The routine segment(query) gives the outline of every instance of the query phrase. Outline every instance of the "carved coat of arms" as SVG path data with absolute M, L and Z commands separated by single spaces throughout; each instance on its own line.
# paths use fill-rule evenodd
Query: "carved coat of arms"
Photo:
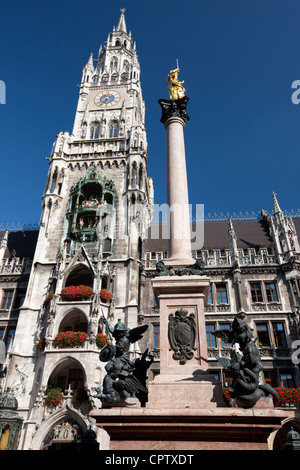
M 186 310 L 180 309 L 169 315 L 168 333 L 170 348 L 174 351 L 173 356 L 173 360 L 179 360 L 180 364 L 185 364 L 186 362 L 194 357 L 195 344 L 196 334 L 196 328 L 195 317 L 192 312 L 188 317 L 188 311 Z

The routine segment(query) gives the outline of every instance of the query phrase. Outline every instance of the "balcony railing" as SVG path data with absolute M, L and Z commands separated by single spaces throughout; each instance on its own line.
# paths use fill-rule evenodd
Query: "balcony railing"
M 32 259 L 28 258 L 16 258 L 18 257 L 10 259 L 8 258 L 3 259 L 0 269 L 0 274 L 3 275 L 14 275 L 29 274 L 31 270 L 32 264 Z
M 217 250 L 202 250 L 192 251 L 192 255 L 194 259 L 201 259 L 206 267 L 227 267 L 231 266 L 233 261 L 231 251 L 229 250 Z M 258 265 L 271 265 L 277 263 L 274 253 L 270 253 L 267 248 L 261 248 L 257 250 L 250 248 L 246 250 L 240 249 L 238 251 L 239 262 L 241 266 Z M 145 269 L 155 269 L 155 264 L 158 262 L 167 258 L 166 254 L 162 252 L 146 252 L 145 257 Z

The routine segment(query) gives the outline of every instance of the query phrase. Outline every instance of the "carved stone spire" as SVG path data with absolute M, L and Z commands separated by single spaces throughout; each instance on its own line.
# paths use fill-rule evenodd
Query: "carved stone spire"
M 127 33 L 125 18 L 125 14 L 126 8 L 121 8 L 120 10 L 121 14 L 116 31 L 121 31 Z
M 284 219 L 284 216 L 282 211 L 279 205 L 277 198 L 277 194 L 273 191 L 272 195 L 273 199 L 274 211 L 274 216 L 277 222 L 278 223 L 282 223 Z

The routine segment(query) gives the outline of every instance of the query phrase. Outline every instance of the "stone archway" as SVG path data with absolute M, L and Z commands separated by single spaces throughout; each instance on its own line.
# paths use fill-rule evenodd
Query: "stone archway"
M 65 282 L 65 287 L 72 286 L 84 285 L 89 287 L 93 287 L 93 275 L 90 269 L 85 265 L 80 263 L 74 267 L 68 275 Z
M 86 332 L 87 334 L 88 328 L 88 321 L 86 316 L 80 309 L 76 308 L 71 308 L 67 313 L 63 314 L 63 315 L 60 321 L 58 329 L 58 332 L 71 331 L 79 331 Z
M 57 451 L 58 450 L 69 451 L 78 450 L 78 440 L 83 437 L 83 432 L 77 422 L 72 419 L 66 419 L 68 420 L 63 420 L 51 428 L 43 444 L 44 444 L 43 450 Z
M 39 427 L 32 439 L 32 445 L 30 446 L 30 450 L 49 450 L 50 446 L 54 445 L 51 450 L 70 450 L 74 449 L 75 440 L 75 433 L 81 435 L 86 432 L 90 425 L 90 422 L 74 410 L 67 406 L 50 415 Z M 67 434 L 63 434 L 66 429 Z M 70 424 L 67 427 L 65 423 Z
M 80 362 L 71 357 L 66 357 L 58 363 L 52 371 L 48 379 L 47 387 L 48 386 L 55 388 L 60 388 L 64 391 L 70 387 L 72 390 L 83 389 L 86 382 L 86 376 L 85 371 L 83 367 Z

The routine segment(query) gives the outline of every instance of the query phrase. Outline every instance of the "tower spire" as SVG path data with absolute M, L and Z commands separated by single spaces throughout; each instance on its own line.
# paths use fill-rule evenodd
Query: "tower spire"
M 277 194 L 273 191 L 272 195 L 273 199 L 274 210 L 274 214 L 278 213 L 282 213 L 282 212 L 279 205 L 277 198 Z
M 121 8 L 120 10 L 121 14 L 116 31 L 121 31 L 127 33 L 125 18 L 125 14 L 126 8 Z

